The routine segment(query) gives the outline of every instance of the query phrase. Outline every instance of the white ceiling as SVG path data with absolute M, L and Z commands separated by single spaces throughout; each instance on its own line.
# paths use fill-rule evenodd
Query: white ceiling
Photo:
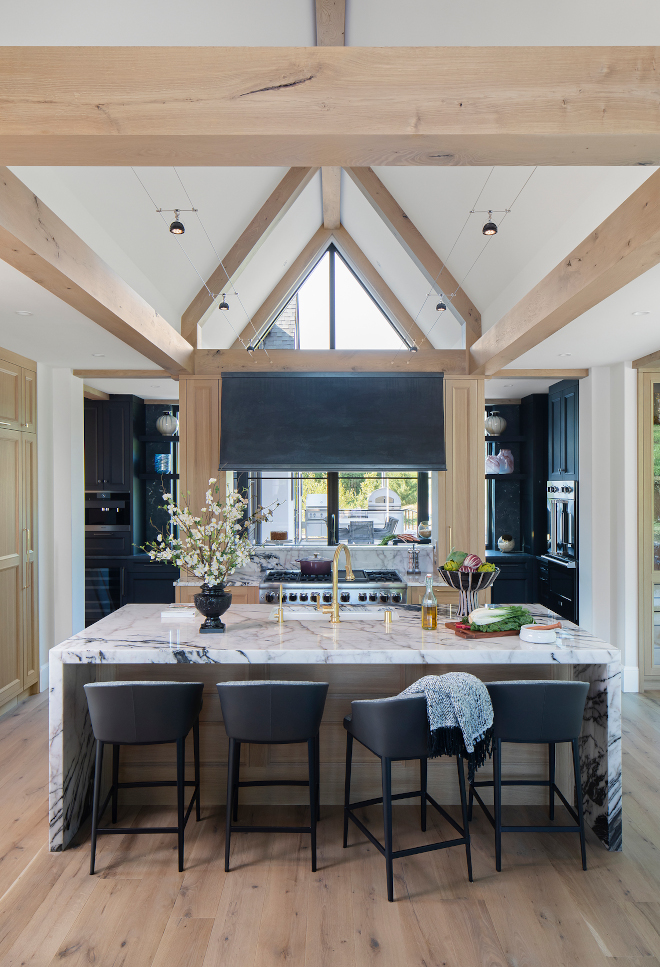
M 484 329 L 489 328 L 655 170 L 651 168 L 493 168 L 480 168 L 378 167 L 376 172 L 481 311 Z M 279 168 L 192 168 L 174 169 L 138 168 L 147 193 L 129 168 L 22 168 L 13 171 L 177 330 L 183 310 L 224 255 L 285 173 Z M 315 36 L 314 0 L 242 0 L 191 0 L 184 6 L 169 0 L 118 0 L 100 5 L 74 0 L 55 6 L 42 0 L 28 0 L 3 8 L 2 44 L 132 45 L 314 45 Z M 638 0 L 632 8 L 620 0 L 559 0 L 549 5 L 510 0 L 496 5 L 480 0 L 466 6 L 443 0 L 407 0 L 347 0 L 347 43 L 357 45 L 643 44 L 660 35 L 660 3 Z M 0 345 L 50 364 L 102 368 L 150 368 L 154 365 L 0 262 Z M 516 368 L 585 367 L 635 358 L 660 348 L 659 271 L 654 269 L 510 365 Z M 227 296 L 230 312 L 211 311 L 202 334 L 205 348 L 228 348 L 322 221 L 320 177 L 316 177 L 269 237 Z M 463 332 L 449 312 L 438 317 L 429 285 L 349 179 L 342 174 L 342 222 L 435 347 L 451 348 L 463 345 Z M 182 214 L 187 233 L 179 240 L 167 231 L 170 215 L 157 215 L 154 207 L 190 209 L 186 189 L 210 237 L 209 242 L 195 214 Z M 486 214 L 468 215 L 483 188 L 477 209 L 513 209 L 509 215 L 494 214 L 501 231 L 488 242 L 480 232 Z M 655 314 L 632 320 L 631 312 L 648 304 Z M 15 308 L 32 309 L 34 317 L 15 317 Z
M 559 381 L 557 378 L 547 379 L 531 378 L 533 379 L 485 379 L 485 400 L 519 400 L 530 394 L 547 393 L 549 386 Z
M 660 35 L 660 7 L 655 0 L 635 0 L 633 5 L 623 0 L 557 0 L 544 4 L 527 0 L 474 0 L 468 5 L 449 0 L 392 0 L 347 0 L 346 43 L 357 46 L 635 45 L 645 45 Z M 315 43 L 314 0 L 189 0 L 185 4 L 172 0 L 119 0 L 91 3 L 87 0 L 65 0 L 57 5 L 43 0 L 24 0 L 20 3 L 2 5 L 2 43 L 9 45 L 116 45 L 309 46 Z
M 179 385 L 177 381 L 166 379 L 157 380 L 135 379 L 104 379 L 84 378 L 84 384 L 109 394 L 131 394 L 147 400 L 179 400 Z

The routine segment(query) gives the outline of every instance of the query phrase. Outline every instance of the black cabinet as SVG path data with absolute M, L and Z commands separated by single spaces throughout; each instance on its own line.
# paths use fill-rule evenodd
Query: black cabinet
M 548 479 L 554 480 L 563 479 L 578 480 L 578 381 L 565 380 L 551 386 L 548 395 Z
M 486 559 L 497 566 L 501 572 L 491 587 L 491 603 L 496 604 L 516 604 L 531 603 L 533 599 L 533 572 L 532 567 L 533 559 L 530 555 L 522 554 L 507 554 L 500 552 L 486 552 Z
M 537 574 L 538 602 L 566 619 L 578 623 L 578 569 L 540 557 L 537 561 Z
M 166 604 L 173 603 L 175 599 L 175 591 L 173 583 L 179 577 L 179 569 L 166 564 L 154 563 L 146 563 L 138 566 L 132 566 L 127 569 L 125 583 L 125 603 L 139 604 L 152 603 L 159 603 Z
M 133 475 L 132 408 L 129 400 L 86 400 L 84 419 L 85 451 L 85 487 L 87 491 L 127 492 L 131 489 Z

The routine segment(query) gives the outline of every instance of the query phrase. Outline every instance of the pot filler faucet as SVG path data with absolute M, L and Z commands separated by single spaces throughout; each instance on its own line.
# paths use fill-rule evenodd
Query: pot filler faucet
M 339 610 L 339 597 L 338 584 L 339 562 L 340 553 L 343 547 L 345 553 L 346 565 L 346 581 L 354 581 L 355 579 L 352 569 L 351 557 L 349 549 L 346 544 L 341 543 L 337 547 L 334 554 L 332 565 L 332 604 L 329 606 L 322 606 L 323 613 L 332 613 L 330 623 L 340 623 Z M 320 604 L 321 597 L 319 593 L 318 600 Z

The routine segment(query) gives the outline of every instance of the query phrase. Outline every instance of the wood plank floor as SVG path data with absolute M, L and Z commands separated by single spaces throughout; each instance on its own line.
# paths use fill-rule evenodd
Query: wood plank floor
M 577 836 L 505 835 L 502 874 L 495 874 L 491 828 L 477 811 L 472 825 L 475 883 L 467 883 L 463 850 L 458 848 L 395 861 L 395 905 L 386 902 L 383 858 L 353 828 L 349 850 L 341 849 L 341 812 L 326 806 L 319 829 L 319 872 L 309 872 L 309 837 L 295 834 L 235 836 L 230 875 L 223 873 L 223 812 L 205 809 L 203 822 L 189 824 L 185 873 L 176 872 L 176 838 L 170 835 L 100 838 L 96 877 L 88 876 L 89 829 L 83 830 L 74 848 L 58 855 L 47 852 L 47 695 L 34 697 L 0 721 L 0 967 L 83 967 L 264 967 L 275 963 L 300 967 L 562 967 L 660 967 L 660 693 L 624 696 L 624 853 L 611 855 L 589 836 L 587 873 L 581 871 Z M 395 809 L 396 845 L 401 848 L 423 841 L 415 806 Z M 119 821 L 124 825 L 174 822 L 168 807 L 125 807 Z M 268 822 L 303 822 L 302 808 L 273 807 Z M 266 820 L 264 807 L 244 807 L 244 821 Z M 540 815 L 533 806 L 513 811 L 525 822 Z M 367 815 L 377 832 L 381 825 L 376 808 Z M 426 833 L 431 842 L 441 826 Z

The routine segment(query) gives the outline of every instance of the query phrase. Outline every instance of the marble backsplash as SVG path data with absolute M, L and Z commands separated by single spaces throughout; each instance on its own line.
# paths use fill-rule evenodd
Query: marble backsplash
M 322 559 L 333 559 L 334 548 L 324 545 L 307 545 L 303 546 L 285 545 L 257 545 L 252 550 L 250 563 L 234 572 L 231 578 L 232 584 L 259 584 L 269 569 L 300 569 L 296 559 L 312 557 L 316 554 Z M 354 545 L 350 549 L 352 563 L 354 568 L 380 569 L 392 569 L 397 571 L 404 580 L 407 573 L 410 547 L 401 545 L 395 546 L 368 546 Z M 419 566 L 422 577 L 428 573 L 434 573 L 433 545 L 418 545 L 419 559 Z M 344 559 L 342 554 L 340 566 L 344 568 Z

